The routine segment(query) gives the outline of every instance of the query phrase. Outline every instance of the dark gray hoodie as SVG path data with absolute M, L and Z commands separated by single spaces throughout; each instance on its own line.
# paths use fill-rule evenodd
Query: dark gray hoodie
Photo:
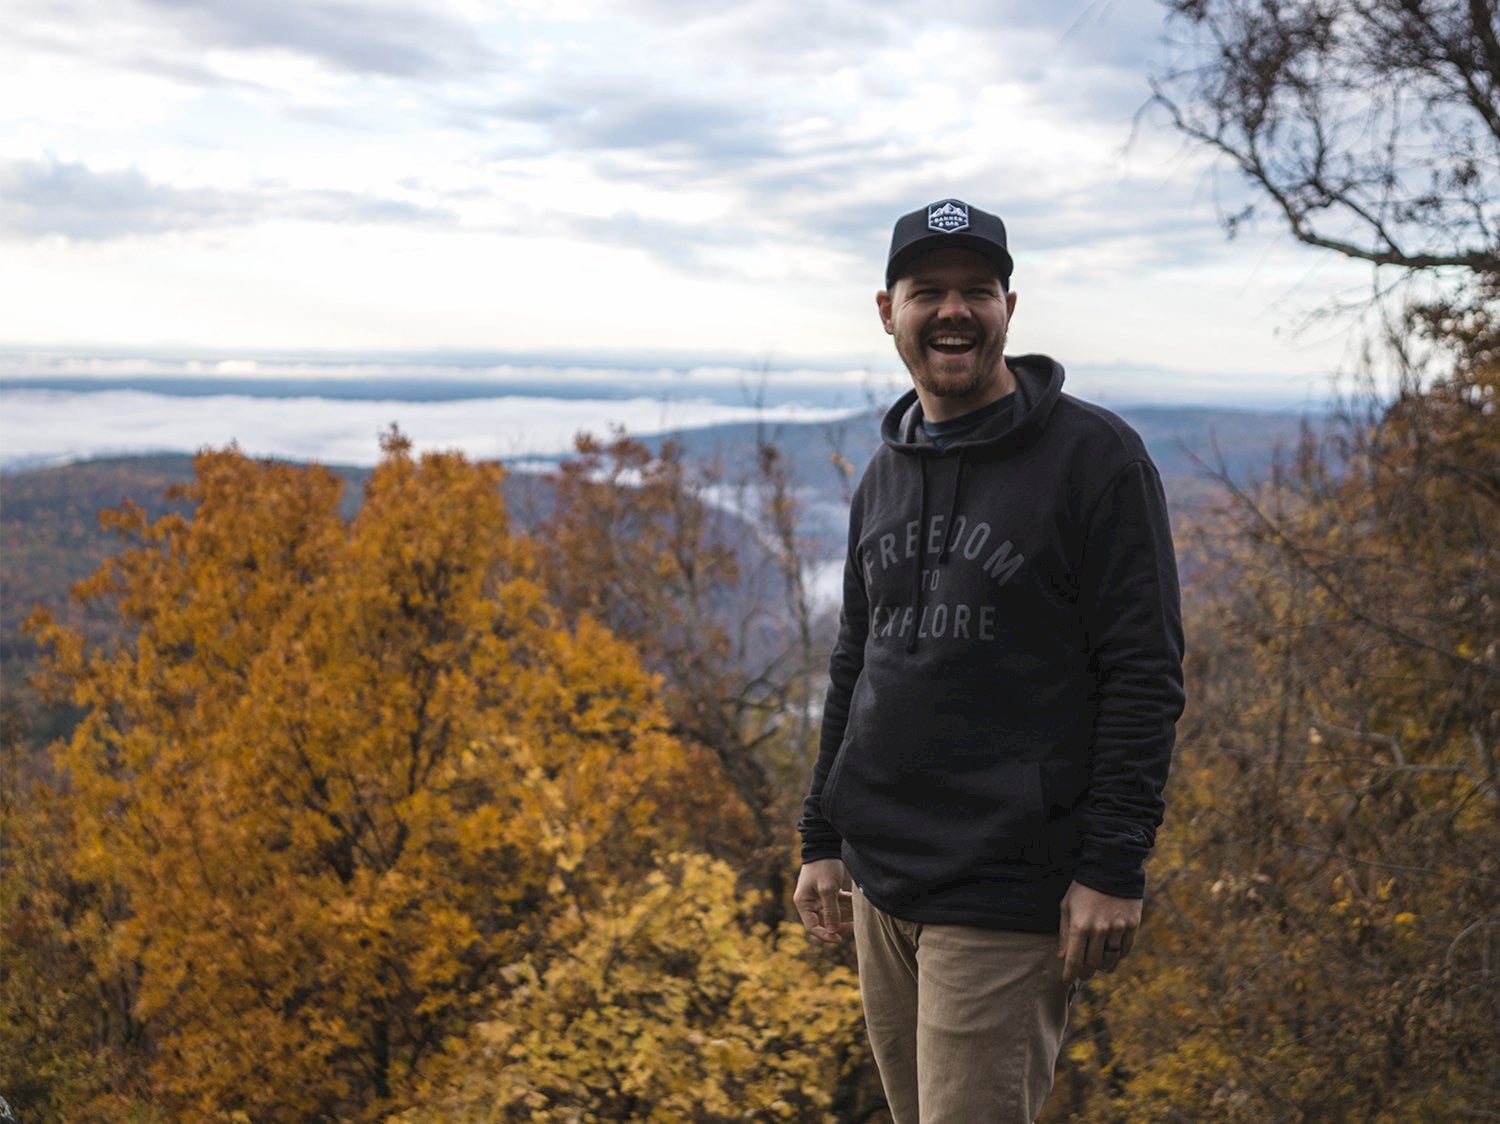
M 1180 600 L 1166 506 L 1158 474 L 1137 434 L 1113 413 L 1062 394 L 1063 368 L 1043 355 L 1006 359 L 1019 383 L 1013 409 L 941 450 L 924 434 L 917 394 L 909 391 L 884 417 L 883 440 L 853 496 L 840 632 L 831 660 L 820 751 L 799 828 L 805 861 L 841 856 L 872 904 L 907 920 L 1045 932 L 1057 930 L 1059 902 L 1071 880 L 1119 897 L 1142 896 L 1144 860 L 1154 843 L 1182 699 Z

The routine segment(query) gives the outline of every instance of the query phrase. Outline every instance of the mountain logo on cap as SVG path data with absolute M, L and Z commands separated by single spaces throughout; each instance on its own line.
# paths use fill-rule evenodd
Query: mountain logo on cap
M 928 212 L 928 228 L 943 233 L 952 233 L 969 228 L 969 215 L 967 206 L 955 200 L 950 200 L 930 206 Z

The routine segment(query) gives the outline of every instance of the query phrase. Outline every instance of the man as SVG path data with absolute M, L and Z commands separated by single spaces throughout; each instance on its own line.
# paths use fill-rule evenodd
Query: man
M 853 932 L 870 1041 L 896 1124 L 969 1124 L 1033 1120 L 1048 1093 L 1075 986 L 1129 956 L 1141 917 L 1145 859 L 1154 842 L 1182 696 L 1182 638 L 1175 564 L 1160 479 L 1138 435 L 1113 414 L 1062 393 L 1063 368 L 1045 355 L 1005 356 L 1006 333 L 1017 304 L 1005 229 L 999 217 L 952 198 L 903 216 L 895 225 L 878 312 L 915 384 L 883 418 L 882 441 L 852 500 L 840 633 L 831 660 L 820 750 L 800 825 L 803 864 L 794 898 L 804 924 L 818 939 L 836 943 Z

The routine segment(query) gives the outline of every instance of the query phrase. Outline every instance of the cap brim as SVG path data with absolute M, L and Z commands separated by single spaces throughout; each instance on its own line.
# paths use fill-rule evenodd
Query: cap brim
M 967 249 L 980 254 L 991 261 L 1003 283 L 1008 286 L 1013 269 L 1013 262 L 1006 249 L 987 239 L 961 232 L 937 234 L 915 240 L 904 247 L 889 260 L 886 275 L 886 286 L 888 290 L 913 261 L 925 254 L 938 249 L 951 248 Z

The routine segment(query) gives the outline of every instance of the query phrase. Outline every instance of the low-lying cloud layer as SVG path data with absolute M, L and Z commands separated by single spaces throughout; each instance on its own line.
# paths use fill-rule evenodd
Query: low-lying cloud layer
M 109 456 L 193 451 L 237 443 L 246 454 L 334 464 L 371 465 L 379 459 L 379 435 L 394 423 L 421 449 L 454 449 L 474 458 L 550 457 L 570 451 L 577 433 L 588 432 L 603 437 L 617 426 L 639 436 L 724 422 L 816 421 L 845 416 L 851 411 L 785 406 L 768 407 L 728 406 L 706 400 L 615 400 L 512 397 L 430 402 L 224 396 L 177 397 L 132 390 L 73 393 L 64 391 L 0 389 L 0 468 L 20 468 Z

